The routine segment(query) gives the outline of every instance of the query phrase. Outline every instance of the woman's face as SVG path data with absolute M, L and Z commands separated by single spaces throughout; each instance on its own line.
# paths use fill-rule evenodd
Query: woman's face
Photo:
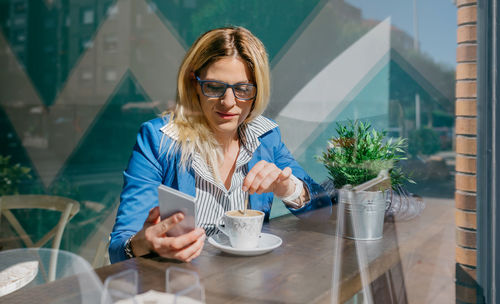
M 238 128 L 250 113 L 253 100 L 240 100 L 235 97 L 232 89 L 228 87 L 224 95 L 218 98 L 213 98 L 205 96 L 202 92 L 200 84 L 196 81 L 196 89 L 203 113 L 209 125 L 218 136 L 231 136 L 232 139 L 236 136 Z M 199 76 L 200 80 L 217 80 L 232 85 L 239 83 L 253 83 L 252 74 L 244 60 L 238 57 L 225 57 L 216 61 L 203 70 Z

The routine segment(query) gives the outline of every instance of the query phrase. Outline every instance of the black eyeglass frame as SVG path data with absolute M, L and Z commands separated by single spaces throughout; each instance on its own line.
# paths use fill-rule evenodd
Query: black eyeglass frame
M 235 98 L 239 100 L 246 101 L 251 100 L 255 98 L 257 94 L 257 87 L 255 84 L 249 83 L 239 83 L 232 85 L 229 84 L 221 81 L 213 80 L 202 80 L 197 76 L 196 75 L 196 79 L 200 85 L 203 95 L 210 98 L 219 98 L 223 96 L 227 90 L 228 87 L 232 89 L 233 94 Z M 221 84 L 225 86 L 223 91 L 222 91 L 221 95 L 217 96 L 211 96 L 206 94 L 204 90 L 204 83 L 208 83 L 209 82 L 213 82 Z M 239 85 L 244 85 L 254 87 L 255 89 L 255 94 L 253 97 L 247 98 L 241 98 L 236 95 L 235 91 L 235 87 L 241 86 Z

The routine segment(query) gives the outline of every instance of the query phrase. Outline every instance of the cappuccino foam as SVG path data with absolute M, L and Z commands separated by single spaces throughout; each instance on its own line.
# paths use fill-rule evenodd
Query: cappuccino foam
M 262 215 L 262 211 L 252 210 L 247 209 L 245 215 L 243 210 L 234 210 L 226 212 L 226 215 L 230 216 L 241 217 L 253 217 Z

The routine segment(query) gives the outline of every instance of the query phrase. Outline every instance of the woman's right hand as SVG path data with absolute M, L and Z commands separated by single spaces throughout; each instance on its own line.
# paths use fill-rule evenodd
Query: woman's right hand
M 176 224 L 182 221 L 185 216 L 181 213 L 177 213 L 163 220 L 160 219 L 159 207 L 155 207 L 151 209 L 142 229 L 131 239 L 131 246 L 135 256 L 141 256 L 151 252 L 155 252 L 162 257 L 180 260 L 188 263 L 201 254 L 206 236 L 203 228 L 197 228 L 190 232 L 177 237 L 170 237 L 166 236 L 166 232 L 173 228 Z

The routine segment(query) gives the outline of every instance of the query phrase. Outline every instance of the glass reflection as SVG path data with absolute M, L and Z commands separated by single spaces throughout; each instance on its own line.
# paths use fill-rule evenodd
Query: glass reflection
M 391 137 L 402 137 L 408 140 L 408 159 L 402 161 L 403 171 L 411 173 L 417 184 L 405 185 L 407 197 L 423 201 L 426 205 L 418 217 L 395 217 L 396 235 L 400 243 L 409 242 L 399 253 L 409 303 L 424 299 L 452 296 L 448 282 L 453 276 L 454 253 L 444 248 L 453 248 L 454 101 L 456 9 L 450 1 L 438 3 L 417 2 L 416 13 L 412 2 L 392 0 L 270 1 L 94 1 L 40 1 L 13 0 L 0 2 L 0 130 L 0 155 L 12 157 L 8 166 L 18 164 L 31 169 L 31 179 L 23 178 L 16 190 L 22 193 L 42 193 L 66 196 L 81 201 L 82 209 L 69 225 L 61 247 L 73 251 L 91 260 L 98 245 L 111 228 L 107 220 L 112 217 L 122 185 L 121 173 L 126 165 L 139 124 L 156 116 L 174 104 L 177 68 L 186 48 L 201 33 L 211 28 L 228 24 L 244 25 L 258 35 L 267 47 L 272 63 L 273 96 L 266 115 L 279 122 L 284 140 L 296 158 L 312 177 L 330 187 L 326 170 L 316 159 L 335 132 L 335 123 L 359 118 L 387 131 Z M 42 212 L 16 215 L 38 236 L 45 234 L 46 226 L 32 219 L 50 216 Z M 411 231 L 421 227 L 419 238 L 421 246 L 414 246 L 409 235 L 401 235 L 396 231 Z M 4 248 L 22 246 L 15 240 L 1 243 Z M 284 215 L 285 208 L 274 208 L 271 216 Z M 2 236 L 11 229 L 2 221 Z M 392 202 L 404 205 L 404 196 Z

